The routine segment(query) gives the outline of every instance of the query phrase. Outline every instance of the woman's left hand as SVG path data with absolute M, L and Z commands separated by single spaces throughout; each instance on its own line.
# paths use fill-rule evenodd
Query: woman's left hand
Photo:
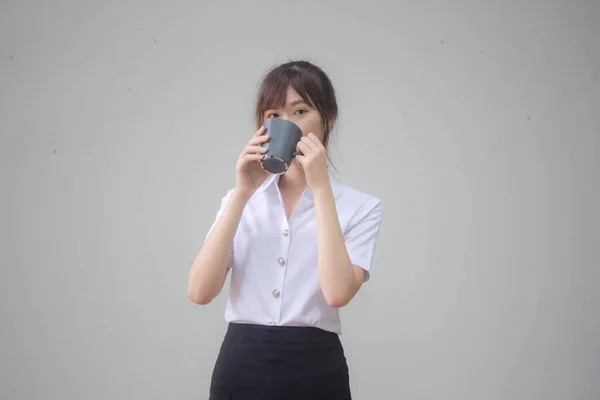
M 327 153 L 325 148 L 317 136 L 310 132 L 307 136 L 303 136 L 301 140 L 297 145 L 297 149 L 298 153 L 293 161 L 300 165 L 304 171 L 307 182 L 307 186 L 313 191 L 325 188 L 330 185 L 329 176 L 327 166 Z

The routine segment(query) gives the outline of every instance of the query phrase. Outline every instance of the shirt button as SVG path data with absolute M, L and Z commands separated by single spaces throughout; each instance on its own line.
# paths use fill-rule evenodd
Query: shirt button
M 280 291 L 276 289 L 275 288 L 272 292 L 273 297 L 275 298 L 279 298 L 280 296 Z
M 283 234 L 284 237 L 288 237 L 289 235 L 289 231 L 288 229 L 284 229 Z
M 279 257 L 278 260 L 279 265 L 283 266 L 285 264 L 285 260 L 281 257 Z

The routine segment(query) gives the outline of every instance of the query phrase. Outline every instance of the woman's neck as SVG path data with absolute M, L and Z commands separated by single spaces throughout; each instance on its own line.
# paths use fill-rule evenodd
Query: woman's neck
M 303 170 L 297 164 L 292 164 L 286 173 L 282 175 L 279 180 L 279 186 L 280 190 L 285 191 L 297 191 L 301 192 L 304 191 L 307 185 L 305 176 Z

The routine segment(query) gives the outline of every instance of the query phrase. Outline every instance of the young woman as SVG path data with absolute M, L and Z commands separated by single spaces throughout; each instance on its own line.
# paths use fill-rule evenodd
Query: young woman
M 341 184 L 328 171 L 327 146 L 338 112 L 334 89 L 327 75 L 317 66 L 303 60 L 281 64 L 267 74 L 260 87 L 256 107 L 257 131 L 247 144 L 236 163 L 236 186 L 223 197 L 220 209 L 190 270 L 188 296 L 196 304 L 207 304 L 219 294 L 230 270 L 232 275 L 225 317 L 229 325 L 211 377 L 210 400 L 279 399 L 334 400 L 351 399 L 348 368 L 339 336 L 341 332 L 339 309 L 348 304 L 368 277 L 382 213 L 381 202 L 373 196 Z M 261 168 L 260 161 L 265 151 L 261 144 L 269 140 L 262 124 L 269 118 L 282 118 L 293 122 L 301 128 L 304 136 L 297 146 L 298 153 L 289 169 L 282 175 L 271 175 Z

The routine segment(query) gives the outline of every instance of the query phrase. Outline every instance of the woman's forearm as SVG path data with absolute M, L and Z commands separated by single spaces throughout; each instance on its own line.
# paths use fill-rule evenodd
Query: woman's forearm
M 219 294 L 223 287 L 228 271 L 228 264 L 234 238 L 240 222 L 241 216 L 248 200 L 249 196 L 234 190 L 222 215 L 216 223 L 214 228 L 206 240 L 191 266 L 188 282 L 188 297 L 196 304 L 208 304 Z
M 321 289 L 328 304 L 333 307 L 341 307 L 347 304 L 357 292 L 360 286 L 358 278 L 349 256 L 341 229 L 337 212 L 335 200 L 331 187 L 327 187 L 313 192 L 317 226 L 318 250 L 318 267 Z

